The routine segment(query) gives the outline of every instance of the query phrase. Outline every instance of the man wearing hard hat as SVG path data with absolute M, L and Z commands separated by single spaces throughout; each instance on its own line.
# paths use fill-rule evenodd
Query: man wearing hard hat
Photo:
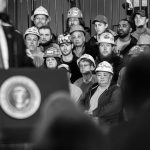
M 89 90 L 89 92 L 84 95 L 81 96 L 79 102 L 83 107 L 88 114 L 93 116 L 94 118 L 96 117 L 101 125 L 106 124 L 110 126 L 116 124 L 120 122 L 119 117 L 122 113 L 122 106 L 119 95 L 118 96 L 119 90 L 119 89 L 116 84 L 112 84 L 112 79 L 114 74 L 112 65 L 106 61 L 102 61 L 104 62 L 99 63 L 95 71 L 98 83 L 95 83 Z
M 82 75 L 83 76 L 76 81 L 75 82 L 74 84 L 81 88 L 84 94 L 85 93 L 86 93 L 93 84 L 97 82 L 96 76 L 93 73 L 94 70 L 96 66 L 94 59 L 91 55 L 87 54 L 85 54 L 81 56 L 77 61 L 78 66 Z
M 50 16 L 49 15 L 47 10 L 42 6 L 41 6 L 37 8 L 36 8 L 33 15 L 31 17 L 32 22 L 33 21 L 35 26 L 38 28 L 39 28 L 48 24 L 51 20 Z
M 37 28 L 33 26 L 33 27 L 28 28 L 25 32 L 24 37 L 26 45 L 26 52 L 27 56 L 31 58 L 33 61 L 36 67 L 38 67 L 42 65 L 44 61 L 43 58 L 44 53 L 42 52 L 38 46 L 39 45 L 40 35 Z
M 73 7 L 70 9 L 69 10 L 67 14 L 66 27 L 66 32 L 70 32 L 69 31 L 71 27 L 71 26 L 75 25 L 79 25 L 79 24 L 83 26 L 84 26 L 83 15 L 81 11 L 78 7 Z
M 72 53 L 73 45 L 71 39 L 71 35 L 69 34 L 60 34 L 58 37 L 58 42 L 60 49 L 60 50 L 62 54 L 61 59 L 61 63 L 66 64 L 68 65 L 70 69 L 71 75 L 70 79 L 73 84 L 77 79 L 81 77 L 81 74 L 76 62 L 77 60 L 77 58 L 73 52 Z
M 72 26 L 70 30 L 71 38 L 72 42 L 74 46 L 73 51 L 75 55 L 79 58 L 80 57 L 84 54 L 87 53 L 86 43 L 86 39 L 85 35 L 86 33 L 84 29 L 81 25 L 76 25 Z

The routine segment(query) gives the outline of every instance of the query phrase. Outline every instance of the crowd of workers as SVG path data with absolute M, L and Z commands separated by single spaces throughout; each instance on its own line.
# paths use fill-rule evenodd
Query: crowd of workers
M 75 150 L 90 149 L 94 150 L 102 149 L 129 150 L 134 148 L 139 149 L 144 149 L 149 146 L 148 137 L 150 130 L 148 126 L 150 122 L 148 117 L 149 112 L 150 66 L 150 30 L 147 26 L 148 20 L 147 12 L 143 10 L 134 11 L 133 18 L 135 28 L 133 28 L 133 22 L 127 19 L 121 19 L 118 24 L 117 32 L 112 31 L 109 27 L 108 20 L 104 15 L 97 15 L 92 23 L 96 34 L 89 38 L 88 28 L 85 25 L 82 12 L 79 8 L 73 7 L 68 11 L 66 23 L 66 29 L 65 33 L 55 36 L 49 24 L 51 18 L 47 10 L 42 6 L 36 8 L 30 20 L 35 24 L 26 30 L 23 36 L 26 45 L 25 61 L 27 66 L 31 66 L 35 68 L 56 69 L 62 69 L 67 72 L 70 94 L 64 93 L 58 93 L 50 97 L 48 102 L 43 110 L 42 117 L 34 137 L 35 144 L 33 149 L 48 150 L 65 150 L 70 149 Z M 7 61 L 4 61 L 4 68 L 7 69 L 8 67 Z M 6 26 L 6 22 L 3 20 L 1 25 Z M 4 58 L 9 56 L 3 54 Z M 143 116 L 147 117 L 145 120 Z M 19 67 L 18 62 L 16 62 Z

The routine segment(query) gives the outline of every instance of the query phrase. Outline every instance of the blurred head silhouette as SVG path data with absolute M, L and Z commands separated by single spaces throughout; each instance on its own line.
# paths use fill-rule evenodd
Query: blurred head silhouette
M 35 149 L 38 150 L 91 150 L 96 150 L 103 149 L 104 143 L 104 139 L 105 139 L 99 129 L 94 122 L 90 119 L 84 114 L 82 112 L 75 104 L 71 99 L 68 93 L 60 92 L 54 94 L 48 98 L 43 108 L 43 110 L 40 122 L 38 127 L 35 133 Z
M 122 89 L 124 105 L 126 108 L 126 110 L 130 110 L 137 112 L 141 112 L 141 110 L 143 110 L 150 106 L 149 104 L 150 102 L 150 55 L 148 54 L 144 54 L 144 53 L 132 59 L 127 66 L 127 69 L 123 80 Z

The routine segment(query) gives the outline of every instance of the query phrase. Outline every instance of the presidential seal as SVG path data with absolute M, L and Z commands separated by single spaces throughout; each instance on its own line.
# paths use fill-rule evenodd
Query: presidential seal
M 25 76 L 13 76 L 4 81 L 1 86 L 0 93 L 0 102 L 2 110 L 8 115 L 16 119 L 24 119 L 29 117 L 33 115 L 37 111 L 40 106 L 41 100 L 41 95 L 40 90 L 36 84 L 33 80 Z

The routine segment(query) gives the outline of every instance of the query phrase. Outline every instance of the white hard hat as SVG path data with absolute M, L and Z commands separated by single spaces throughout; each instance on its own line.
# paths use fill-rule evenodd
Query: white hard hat
M 114 37 L 111 33 L 107 32 L 105 32 L 101 34 L 99 40 L 98 38 L 98 43 L 109 43 L 115 45 L 114 38 Z
M 104 62 L 99 63 L 95 71 L 98 72 L 102 72 L 100 71 L 104 72 L 108 72 L 112 74 L 113 74 L 113 68 L 111 64 L 106 61 L 102 61 Z
M 51 46 L 53 47 L 49 47 L 45 52 L 44 57 L 43 55 L 44 58 L 51 57 L 58 57 L 59 59 L 60 55 L 58 51 L 55 47 Z
M 29 34 L 32 34 L 37 35 L 40 39 L 40 35 L 38 29 L 34 26 L 29 28 L 25 31 L 24 37 Z
M 77 18 L 83 18 L 83 15 L 80 9 L 76 7 L 72 7 L 68 12 L 67 17 L 68 18 L 76 17 Z
M 72 27 L 71 25 L 70 34 L 71 34 L 76 31 L 79 31 L 84 33 L 85 35 L 85 31 L 84 28 L 80 25 L 73 25 Z
M 140 47 L 141 46 L 136 45 L 132 47 L 129 51 L 128 55 L 132 56 L 136 56 L 145 51 Z
M 141 34 L 138 40 L 137 45 L 150 45 L 150 35 L 148 34 Z
M 71 43 L 71 35 L 70 34 L 64 35 L 62 34 L 58 36 L 58 44 L 69 43 Z
M 34 21 L 35 14 L 36 15 L 45 15 L 50 18 L 48 19 L 51 20 L 50 16 L 49 16 L 48 12 L 43 6 L 39 6 L 39 7 L 35 9 L 34 14 L 31 16 L 31 20 Z
M 94 59 L 91 55 L 87 54 L 83 54 L 77 61 L 77 65 L 79 66 L 79 64 L 82 59 L 86 59 L 91 61 L 93 63 L 94 69 L 96 66 Z

